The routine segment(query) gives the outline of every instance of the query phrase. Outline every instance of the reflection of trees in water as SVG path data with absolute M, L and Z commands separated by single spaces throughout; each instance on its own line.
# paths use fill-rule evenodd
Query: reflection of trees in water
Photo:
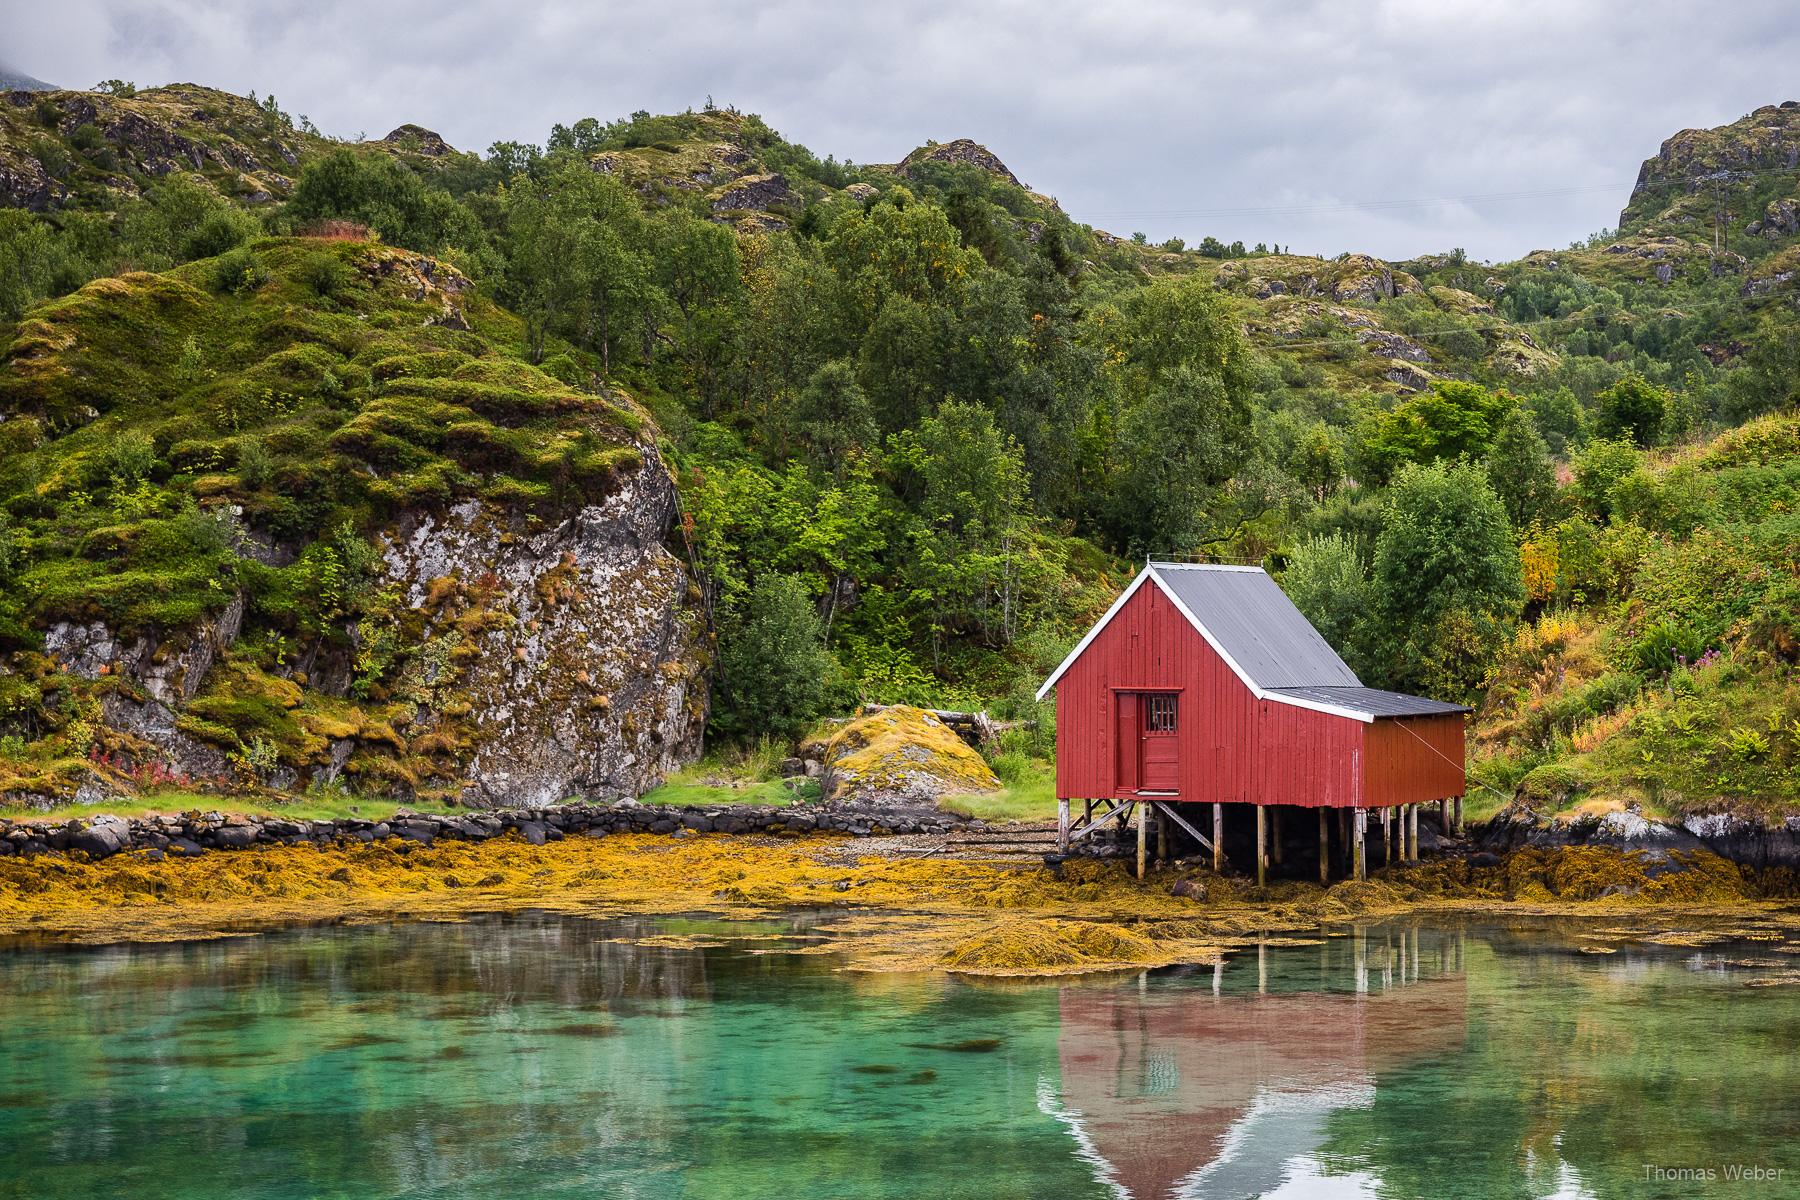
M 1444 1179 L 1459 1180 L 1470 1195 L 1521 1196 L 1550 1194 L 1574 1179 L 1589 1194 L 1605 1197 L 1668 1194 L 1668 1187 L 1645 1183 L 1644 1164 L 1692 1168 L 1738 1162 L 1796 1169 L 1793 1146 L 1800 1133 L 1800 1064 L 1791 1051 L 1800 1041 L 1800 996 L 1742 989 L 1739 979 L 1706 973 L 1704 958 L 1687 951 L 1637 952 L 1585 958 L 1547 940 L 1541 923 L 1534 946 L 1530 928 L 1484 933 L 1469 957 L 1469 1047 L 1454 1060 L 1417 1063 L 1387 1075 L 1370 1109 L 1341 1114 L 1332 1123 L 1332 1146 L 1347 1158 L 1358 1155 L 1400 1195 L 1441 1194 Z
M 1173 1195 L 1253 1194 L 1279 1184 L 1289 1163 L 1320 1148 L 1330 1113 L 1369 1103 L 1377 1075 L 1405 1062 L 1454 1052 L 1465 1039 L 1464 935 L 1401 922 L 1364 928 L 1313 947 L 1246 948 L 1219 969 L 1198 968 L 1148 986 L 1068 987 L 1061 992 L 1060 1092 L 1041 1101 L 1074 1135 L 1080 1152 L 1115 1194 L 1145 1200 Z
M 505 918 L 506 936 L 494 936 L 495 918 L 346 929 L 309 929 L 256 937 L 170 945 L 136 945 L 43 953 L 33 974 L 45 988 L 93 987 L 97 979 L 116 990 L 180 981 L 168 995 L 171 1004 L 207 1002 L 207 992 L 240 1000 L 255 995 L 280 1007 L 285 999 L 397 1009 L 428 998 L 502 1004 L 553 1003 L 578 1008 L 708 998 L 713 990 L 709 953 L 684 947 L 634 944 L 638 938 L 669 933 L 668 919 L 630 918 L 594 921 L 565 916 L 529 914 Z
M 732 978 L 750 988 L 769 962 L 705 949 L 634 944 L 642 936 L 717 932 L 721 925 L 663 919 L 594 921 L 528 914 L 498 920 L 310 930 L 214 942 L 50 952 L 0 963 L 0 993 L 9 994 L 13 1034 L 32 1042 L 32 1056 L 0 1063 L 0 1132 L 6 1143 L 44 1148 L 39 1164 L 70 1194 L 111 1194 L 124 1185 L 107 1172 L 128 1161 L 134 1178 L 168 1182 L 128 1189 L 138 1196 L 283 1192 L 292 1179 L 306 1179 L 309 1193 L 386 1194 L 518 1173 L 525 1153 L 534 1169 L 581 1178 L 590 1164 L 634 1155 L 645 1170 L 672 1169 L 692 1147 L 679 1144 L 695 1122 L 674 1084 L 695 1067 L 688 1052 L 727 1037 L 681 1018 Z M 790 979 L 827 972 L 829 963 L 804 957 L 784 960 Z M 737 923 L 732 934 L 784 928 Z M 621 1022 L 639 1017 L 629 1038 Z

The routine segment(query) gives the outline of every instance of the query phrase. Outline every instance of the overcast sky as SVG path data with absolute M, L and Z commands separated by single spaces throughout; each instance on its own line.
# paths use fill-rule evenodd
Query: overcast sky
M 1800 24 L 1791 0 L 1741 0 L 1728 4 L 1562 0 L 1111 3 L 1102 0 L 815 2 L 808 0 L 669 0 L 635 4 L 562 0 L 9 0 L 2 56 L 18 69 L 67 87 L 119 76 L 144 86 L 180 80 L 267 94 L 336 135 L 378 137 L 406 120 L 432 127 L 460 148 L 482 149 L 499 139 L 541 142 L 553 122 L 729 103 L 760 114 L 788 138 L 856 162 L 892 162 L 926 139 L 972 138 L 989 146 L 1030 186 L 1055 195 L 1075 218 L 1118 233 L 1272 241 L 1317 254 L 1356 249 L 1395 258 L 1459 246 L 1494 261 L 1567 242 L 1615 222 L 1640 162 L 1677 129 L 1728 123 L 1760 105 L 1800 97 Z

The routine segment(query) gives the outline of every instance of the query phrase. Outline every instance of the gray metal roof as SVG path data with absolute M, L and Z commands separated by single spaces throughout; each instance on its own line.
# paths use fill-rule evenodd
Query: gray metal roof
M 1155 562 L 1149 566 L 1158 581 L 1172 593 L 1249 680 L 1263 690 L 1315 687 L 1362 689 L 1359 679 L 1262 568 Z
M 1469 712 L 1462 706 L 1366 687 L 1261 567 L 1151 561 L 1040 687 L 1036 697 L 1043 698 L 1143 584 L 1152 581 L 1175 599 L 1189 621 L 1224 655 L 1232 669 L 1258 697 L 1370 721 L 1386 718 Z
M 1270 690 L 1284 696 L 1352 710 L 1374 717 L 1393 717 L 1468 713 L 1470 709 L 1460 705 L 1404 694 L 1363 687 L 1296 687 Z

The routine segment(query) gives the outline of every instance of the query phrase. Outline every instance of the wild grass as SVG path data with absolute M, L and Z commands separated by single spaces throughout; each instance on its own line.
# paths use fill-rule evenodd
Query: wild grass
M 944 798 L 940 806 L 950 811 L 989 821 L 1034 821 L 1054 818 L 1057 813 L 1054 766 L 1040 759 L 1027 759 L 1017 765 L 1000 761 L 1010 756 L 999 755 L 993 764 L 1005 785 L 1000 791 L 954 795 Z
M 821 797 L 819 781 L 804 777 L 781 779 L 778 768 L 787 751 L 785 744 L 766 738 L 752 744 L 734 746 L 709 754 L 699 762 L 671 773 L 664 784 L 641 797 L 642 803 L 657 805 L 711 805 L 734 804 L 784 806 L 796 803 L 816 803 Z
M 61 822 L 106 814 L 129 818 L 177 814 L 194 811 L 307 820 L 336 820 L 345 819 L 386 820 L 404 809 L 410 812 L 443 815 L 466 811 L 423 800 L 402 804 L 390 799 L 362 797 L 346 792 L 323 791 L 290 801 L 263 795 L 215 795 L 181 790 L 154 791 L 135 798 L 109 800 L 103 803 L 62 805 L 46 810 L 18 807 L 0 808 L 0 819 Z

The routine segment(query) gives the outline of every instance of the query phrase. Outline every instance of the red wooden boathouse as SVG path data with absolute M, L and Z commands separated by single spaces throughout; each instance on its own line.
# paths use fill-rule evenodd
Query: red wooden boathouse
M 1318 870 L 1327 879 L 1336 857 L 1360 878 L 1366 867 L 1365 836 L 1371 811 L 1380 823 L 1384 858 L 1417 857 L 1418 805 L 1437 801 L 1446 830 L 1464 792 L 1464 706 L 1365 687 L 1273 581 L 1259 567 L 1150 562 L 1037 693 L 1056 691 L 1060 849 L 1113 821 L 1137 821 L 1141 873 L 1152 823 L 1161 853 L 1175 828 L 1211 851 L 1222 870 L 1227 839 L 1254 844 L 1258 878 L 1288 857 L 1310 857 L 1315 844 L 1305 810 L 1316 810 Z M 1083 801 L 1083 818 L 1071 825 L 1070 801 Z M 1211 837 L 1204 833 L 1204 806 L 1210 806 Z

